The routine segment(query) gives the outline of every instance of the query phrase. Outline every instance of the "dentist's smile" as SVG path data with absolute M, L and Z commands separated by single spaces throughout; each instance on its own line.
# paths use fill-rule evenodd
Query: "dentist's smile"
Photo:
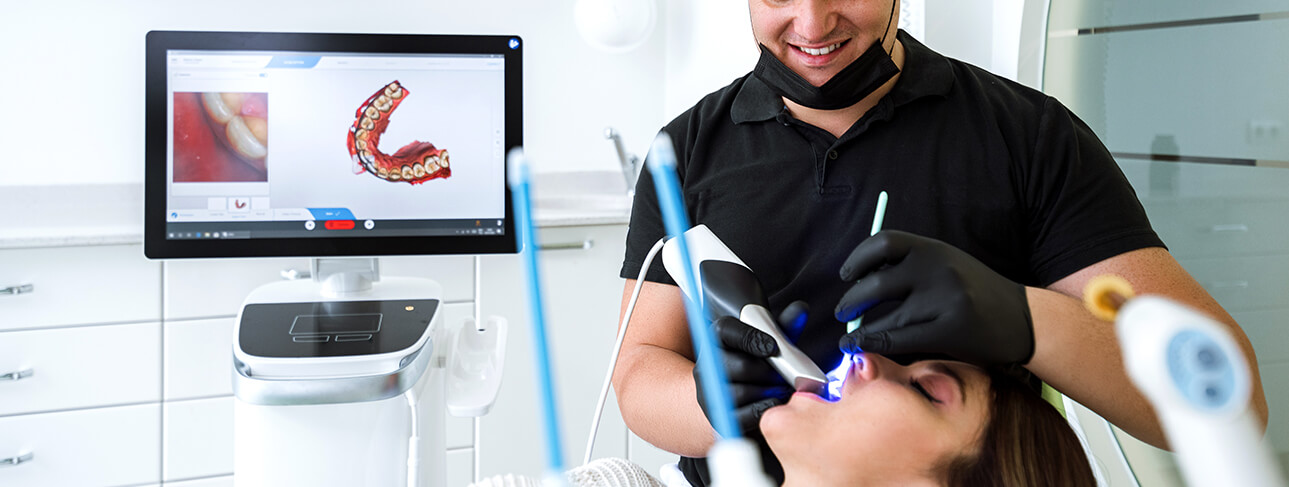
M 807 46 L 805 45 L 789 44 L 790 50 L 796 58 L 805 64 L 811 66 L 820 66 L 828 64 L 840 56 L 839 51 L 850 42 L 848 40 L 841 41 L 828 44 Z

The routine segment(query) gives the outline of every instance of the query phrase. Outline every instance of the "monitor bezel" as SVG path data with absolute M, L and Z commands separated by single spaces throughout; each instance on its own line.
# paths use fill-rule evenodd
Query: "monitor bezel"
M 522 145 L 522 60 L 523 42 L 518 35 L 464 35 L 176 31 L 149 31 L 146 36 L 144 220 L 144 254 L 150 259 L 222 258 L 231 257 L 350 257 L 408 255 L 496 254 L 517 252 L 517 243 L 511 192 L 503 179 L 505 199 L 504 233 L 497 235 L 408 236 L 390 237 L 337 237 L 222 239 L 166 239 L 168 178 L 167 169 L 168 96 L 167 81 L 167 50 L 225 50 L 321 52 L 502 54 L 505 60 L 505 152 Z M 511 40 L 519 41 L 512 48 Z

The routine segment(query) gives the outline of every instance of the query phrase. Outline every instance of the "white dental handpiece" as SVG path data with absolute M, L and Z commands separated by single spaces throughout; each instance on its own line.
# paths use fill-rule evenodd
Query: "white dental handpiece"
M 1267 444 L 1263 430 L 1250 404 L 1253 379 L 1243 353 L 1226 327 L 1199 313 L 1170 300 L 1156 296 L 1142 296 L 1128 300 L 1117 313 L 1116 329 L 1128 375 L 1153 405 L 1188 484 L 1193 486 L 1234 485 L 1285 486 L 1281 470 Z
M 700 302 L 712 320 L 730 315 L 769 335 L 777 342 L 780 353 L 768 359 L 776 371 L 798 391 L 808 391 L 822 396 L 827 394 L 827 376 L 812 360 L 785 337 L 767 307 L 763 292 L 753 272 L 704 225 L 698 225 L 685 232 L 684 238 L 689 248 L 693 269 L 685 269 L 680 257 L 676 239 L 670 239 L 662 250 L 664 267 L 686 295 Z M 692 272 L 701 291 L 697 293 L 688 288 L 685 272 Z

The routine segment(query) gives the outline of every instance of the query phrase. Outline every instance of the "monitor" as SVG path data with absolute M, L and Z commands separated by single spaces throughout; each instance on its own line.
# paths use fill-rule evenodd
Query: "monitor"
M 152 259 L 303 256 L 307 257 L 514 253 L 516 241 L 505 163 L 507 150 L 522 145 L 522 43 L 519 37 L 503 35 L 416 35 L 151 31 L 146 40 L 146 118 L 144 251 Z

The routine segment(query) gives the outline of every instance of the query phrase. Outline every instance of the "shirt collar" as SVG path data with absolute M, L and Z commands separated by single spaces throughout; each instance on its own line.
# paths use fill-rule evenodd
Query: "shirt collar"
M 887 96 L 895 107 L 926 96 L 945 96 L 954 85 L 954 73 L 948 59 L 926 47 L 901 29 L 897 35 L 905 49 L 905 61 L 900 80 Z M 734 100 L 730 111 L 733 123 L 758 122 L 776 118 L 785 108 L 781 97 L 772 91 L 769 86 L 750 73 Z

